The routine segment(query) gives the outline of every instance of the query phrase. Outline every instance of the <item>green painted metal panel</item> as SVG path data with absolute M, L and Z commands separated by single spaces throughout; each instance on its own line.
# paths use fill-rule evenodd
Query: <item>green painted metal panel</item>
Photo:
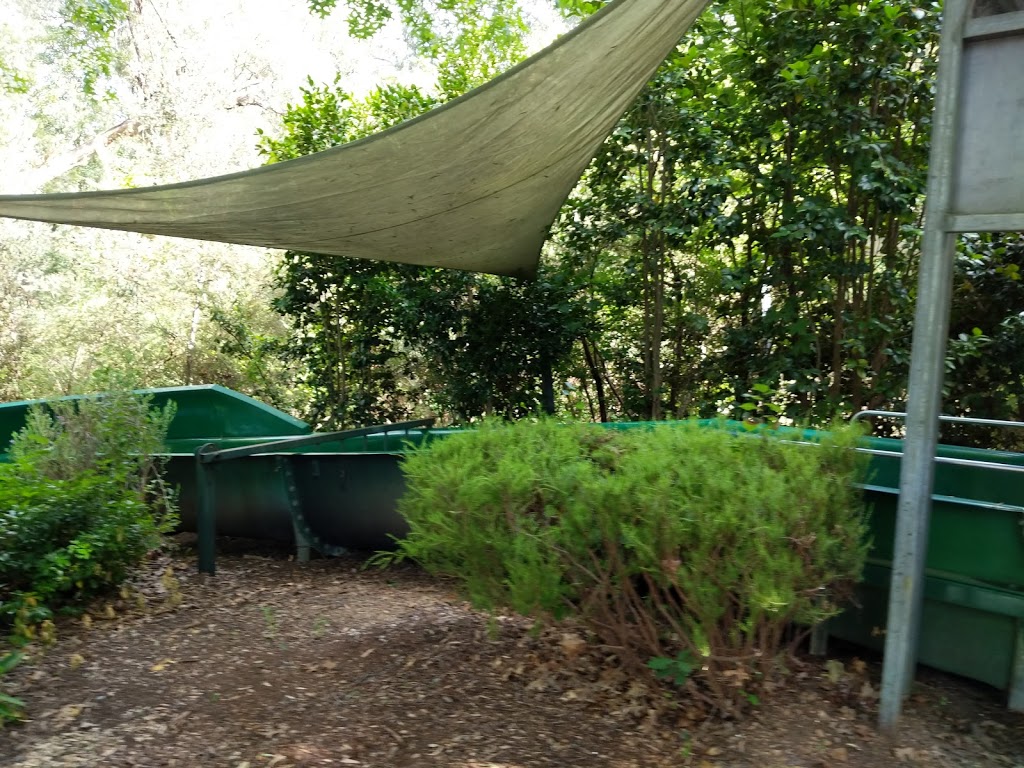
M 433 429 L 429 430 L 418 429 L 407 431 L 403 430 L 322 443 L 312 447 L 280 447 L 275 449 L 275 453 L 302 454 L 375 453 L 403 453 L 411 448 L 462 430 Z M 192 455 L 197 448 L 211 440 L 215 440 L 218 450 L 230 448 L 253 446 L 272 441 L 276 436 L 229 438 L 212 438 L 200 437 L 172 440 L 168 442 L 168 451 L 173 454 Z
M 933 501 L 928 554 L 926 566 L 929 570 L 953 573 L 1011 588 L 1024 588 L 1024 519 L 1017 509 L 995 509 L 940 500 Z M 1024 473 L 1004 472 L 988 467 L 966 466 L 938 463 L 936 467 L 934 493 L 938 496 L 954 497 L 971 501 L 1020 507 L 1024 506 Z M 871 526 L 872 556 L 887 561 L 892 560 L 900 457 L 875 455 L 871 458 L 869 484 L 886 489 L 868 491 L 866 497 L 872 508 Z M 941 457 L 991 462 L 1009 466 L 1024 466 L 1024 455 L 952 446 L 940 446 L 937 454 Z M 899 451 L 902 445 L 896 440 L 869 439 L 866 447 L 878 450 Z
M 168 436 L 169 440 L 178 440 L 198 437 L 205 438 L 233 438 L 306 435 L 312 432 L 312 428 L 304 422 L 250 397 L 216 385 L 174 388 L 151 390 L 155 405 L 174 400 L 178 408 Z
M 154 406 L 162 407 L 172 400 L 176 405 L 176 414 L 168 433 L 168 448 L 173 452 L 180 446 L 192 445 L 191 450 L 212 439 L 257 439 L 264 442 L 270 436 L 292 436 L 308 434 L 312 431 L 309 425 L 285 413 L 240 393 L 215 385 L 138 390 L 140 394 L 150 395 Z M 0 403 L 0 454 L 6 451 L 11 436 L 24 427 L 26 414 L 30 406 L 46 402 L 41 400 Z M 77 400 L 84 396 L 72 396 L 60 400 Z
M 929 572 L 925 582 L 925 596 L 918 658 L 920 662 L 932 667 L 978 680 L 1002 689 L 1010 688 L 1013 679 L 1020 617 L 1024 615 L 1024 595 L 942 576 Z M 887 618 L 890 566 L 874 563 L 866 568 L 864 582 L 858 590 L 856 603 L 842 615 L 829 622 L 829 634 L 877 650 L 882 649 Z
M 998 511 L 934 501 L 929 536 L 927 567 L 933 570 L 953 573 L 1013 589 L 1024 587 L 1024 533 L 1019 512 Z M 872 540 L 872 556 L 888 561 L 892 559 L 897 496 L 890 494 L 868 493 L 867 498 L 872 504 L 871 532 Z
M 393 547 L 393 536 L 401 536 L 409 529 L 398 511 L 398 501 L 406 486 L 399 466 L 401 455 L 392 453 L 334 454 L 291 454 L 290 459 L 303 515 L 316 534 L 332 544 L 354 549 L 371 551 Z M 212 465 L 212 480 L 216 485 L 216 531 L 218 535 L 292 542 L 294 535 L 288 494 L 277 455 L 253 456 Z M 181 526 L 183 530 L 196 530 L 199 498 L 196 486 L 196 463 L 193 457 L 176 456 L 168 464 L 168 479 L 180 487 Z

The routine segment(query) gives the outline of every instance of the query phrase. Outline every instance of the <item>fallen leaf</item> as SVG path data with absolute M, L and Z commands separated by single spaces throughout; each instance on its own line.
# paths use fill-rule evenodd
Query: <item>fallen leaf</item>
M 151 672 L 160 672 L 164 670 L 168 665 L 175 663 L 173 659 L 164 659 L 159 662 L 151 667 Z
M 626 681 L 627 677 L 620 667 L 609 666 L 602 669 L 599 675 L 600 680 L 605 686 L 614 687 L 619 685 Z
M 625 696 L 631 699 L 641 699 L 646 697 L 649 693 L 649 689 L 647 685 L 639 681 L 632 681 L 625 693 Z
M 576 633 L 566 633 L 561 636 L 560 645 L 564 654 L 571 659 L 575 658 L 582 653 L 586 646 L 586 641 Z
M 538 677 L 528 683 L 526 686 L 526 691 L 546 691 L 549 687 L 549 680 L 543 677 Z
M 836 684 L 841 680 L 845 670 L 844 664 L 840 661 L 836 660 L 828 660 L 825 664 L 826 673 L 828 678 L 831 683 Z
M 836 747 L 838 748 L 831 749 L 828 754 L 835 761 L 844 763 L 848 761 L 848 750 L 844 747 Z
M 866 662 L 858 658 L 854 658 L 850 663 L 851 670 L 854 674 L 861 675 L 865 674 L 867 670 L 867 666 Z
M 69 658 L 68 662 L 71 669 L 76 669 L 83 664 L 85 660 L 83 656 L 79 654 L 72 654 Z
M 722 676 L 726 678 L 731 678 L 732 683 L 738 687 L 742 687 L 751 677 L 749 672 L 744 667 L 737 667 L 723 672 L 722 671 Z
M 901 748 L 894 748 L 893 752 L 897 759 L 903 762 L 917 762 L 919 758 L 918 751 L 912 747 L 903 747 Z
M 860 699 L 873 699 L 878 697 L 878 693 L 869 682 L 864 682 L 859 692 Z
M 705 750 L 705 755 L 712 757 L 718 756 L 723 753 L 723 749 L 716 746 L 712 746 Z
M 80 716 L 83 710 L 83 705 L 64 705 L 55 715 L 58 720 L 67 722 Z

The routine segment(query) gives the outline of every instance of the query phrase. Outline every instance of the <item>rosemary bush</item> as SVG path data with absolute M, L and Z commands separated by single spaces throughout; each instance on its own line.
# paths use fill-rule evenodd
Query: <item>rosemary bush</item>
M 435 442 L 407 457 L 403 465 L 409 488 L 400 506 L 411 527 L 396 556 L 415 559 L 431 571 L 458 577 L 474 604 L 488 608 L 506 607 L 535 618 L 579 618 L 628 665 L 639 669 L 654 659 L 689 658 L 703 694 L 722 710 L 734 711 L 779 670 L 778 658 L 794 639 L 793 625 L 809 627 L 833 615 L 862 571 L 866 549 L 866 516 L 856 483 L 864 471 L 863 457 L 852 449 L 858 434 L 845 426 L 817 436 L 813 444 L 796 444 L 771 434 L 686 423 L 615 432 L 595 426 L 541 421 L 507 425 L 491 424 Z
M 151 410 L 148 399 L 125 392 L 78 400 L 56 401 L 29 410 L 26 427 L 12 438 L 7 463 L 0 463 L 0 625 L 12 623 L 15 634 L 32 640 L 36 626 L 50 618 L 56 609 L 81 607 L 94 596 L 119 584 L 129 572 L 177 523 L 175 496 L 162 480 L 162 462 L 153 455 L 161 452 L 173 409 Z

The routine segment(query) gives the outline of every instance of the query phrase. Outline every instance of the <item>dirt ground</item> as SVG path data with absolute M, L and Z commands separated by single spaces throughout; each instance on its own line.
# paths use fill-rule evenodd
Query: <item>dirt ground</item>
M 684 700 L 673 703 L 667 689 L 627 676 L 562 628 L 536 636 L 522 619 L 481 615 L 459 599 L 450 585 L 407 565 L 391 570 L 362 569 L 359 559 L 332 559 L 297 565 L 283 551 L 220 555 L 216 578 L 199 577 L 188 552 L 152 566 L 162 576 L 141 583 L 141 594 L 59 627 L 59 641 L 12 673 L 17 693 L 28 705 L 29 722 L 0 731 L 0 767 L 13 768 L 168 766 L 248 768 L 449 766 L 455 768 L 714 766 L 765 768 L 836 766 L 1024 766 L 1024 715 L 1006 712 L 999 692 L 962 680 L 926 671 L 919 679 L 898 738 L 883 737 L 875 731 L 879 664 L 847 655 L 799 660 L 790 682 L 741 722 L 701 721 Z

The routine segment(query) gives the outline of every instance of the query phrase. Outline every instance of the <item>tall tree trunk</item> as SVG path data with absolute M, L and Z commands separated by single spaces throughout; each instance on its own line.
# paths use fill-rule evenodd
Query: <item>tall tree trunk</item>
M 541 362 L 541 379 L 542 401 L 542 408 L 545 414 L 550 415 L 555 415 L 555 398 L 553 382 L 553 372 L 551 362 L 548 356 L 545 353 Z
M 651 350 L 652 365 L 651 388 L 651 419 L 656 421 L 662 419 L 662 399 L 661 392 L 663 380 L 661 353 L 661 346 L 664 328 L 664 256 L 662 247 L 656 247 L 654 257 L 653 283 L 654 295 L 654 311 L 652 321 Z
M 208 280 L 205 267 L 200 267 L 196 280 L 196 291 L 193 303 L 188 340 L 186 346 L 186 354 L 184 376 L 184 384 L 192 385 L 195 373 L 195 360 L 198 343 L 198 335 L 201 324 L 202 314 L 202 307 L 207 299 Z
M 608 421 L 608 411 L 602 372 L 598 366 L 595 353 L 591 348 L 589 342 L 584 338 L 581 343 L 587 367 L 594 383 L 600 418 L 600 422 L 604 423 Z

